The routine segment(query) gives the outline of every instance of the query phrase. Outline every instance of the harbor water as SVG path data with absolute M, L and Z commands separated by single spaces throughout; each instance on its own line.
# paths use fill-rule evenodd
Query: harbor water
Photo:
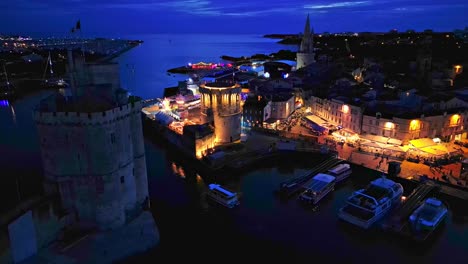
M 341 185 L 320 202 L 318 210 L 314 211 L 297 203 L 297 196 L 287 200 L 280 199 L 273 193 L 281 181 L 297 176 L 315 165 L 315 159 L 297 161 L 289 160 L 276 164 L 267 164 L 224 180 L 222 184 L 241 195 L 240 206 L 231 210 L 206 202 L 207 183 L 216 181 L 216 176 L 200 175 L 184 162 L 179 153 L 156 140 L 145 140 L 151 209 L 159 228 L 161 241 L 158 247 L 145 254 L 127 259 L 123 263 L 165 263 L 185 260 L 202 261 L 210 263 L 230 261 L 295 262 L 309 262 L 318 261 L 356 263 L 466 263 L 468 256 L 468 229 L 467 212 L 450 210 L 446 223 L 435 234 L 431 240 L 419 245 L 378 230 L 365 231 L 354 228 L 338 220 L 337 212 L 351 192 L 366 185 L 371 178 L 367 170 L 355 169 L 351 178 Z M 164 87 L 176 85 L 176 80 L 182 80 L 186 77 L 166 75 L 166 70 L 188 62 L 213 61 L 223 55 L 237 56 L 274 52 L 282 48 L 272 40 L 267 40 L 253 36 L 231 36 L 231 43 L 223 36 L 191 37 L 179 36 L 148 36 L 144 44 L 121 57 L 122 82 L 125 87 L 134 78 L 133 93 L 148 98 L 161 96 Z M 38 188 L 42 172 L 38 139 L 32 118 L 32 107 L 52 91 L 39 91 L 16 101 L 0 104 L 0 161 L 2 179 L 1 190 L 2 212 L 16 204 L 18 200 L 33 196 Z M 134 64 L 135 72 L 133 77 L 127 76 L 129 64 Z M 177 48 L 169 48 L 181 41 Z

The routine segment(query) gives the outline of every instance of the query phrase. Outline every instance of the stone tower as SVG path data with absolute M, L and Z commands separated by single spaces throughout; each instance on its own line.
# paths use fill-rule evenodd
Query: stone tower
M 138 97 L 130 97 L 120 86 L 118 65 L 114 63 L 87 63 L 78 55 L 70 52 L 68 70 L 71 76 L 71 96 L 66 97 L 59 94 L 44 99 L 34 111 L 34 117 L 38 131 L 45 178 L 44 186 L 47 195 L 59 194 L 63 208 L 69 213 L 73 213 L 80 224 L 98 228 L 102 230 L 120 227 L 137 216 L 148 203 L 148 186 L 143 135 L 142 131 L 141 114 L 142 105 Z
M 309 15 L 308 14 L 307 18 L 304 31 L 302 38 L 300 47 L 297 53 L 297 64 L 296 69 L 299 69 L 304 67 L 310 64 L 315 62 L 315 57 L 313 45 L 313 30 L 311 30 L 310 25 Z
M 230 84 L 213 82 L 215 83 L 202 84 L 199 89 L 201 96 L 201 109 L 202 115 L 206 116 L 206 121 L 214 123 L 216 142 L 218 144 L 229 143 L 240 139 L 241 133 L 241 115 L 240 98 L 241 88 L 239 84 Z

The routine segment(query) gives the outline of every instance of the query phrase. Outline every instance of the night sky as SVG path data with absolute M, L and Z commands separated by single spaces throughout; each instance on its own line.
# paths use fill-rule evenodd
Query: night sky
M 368 0 L 351 1 L 327 0 L 230 0 L 118 0 L 114 1 L 96 0 L 0 0 L 0 32 L 35 35 L 66 34 L 79 18 L 81 22 L 83 34 L 113 36 L 135 34 L 169 33 L 299 33 L 303 28 L 305 17 L 309 13 L 311 17 L 311 23 L 316 32 L 369 31 L 388 31 L 393 28 L 403 31 L 409 29 L 422 30 L 430 28 L 436 31 L 450 31 L 468 26 L 468 0 Z

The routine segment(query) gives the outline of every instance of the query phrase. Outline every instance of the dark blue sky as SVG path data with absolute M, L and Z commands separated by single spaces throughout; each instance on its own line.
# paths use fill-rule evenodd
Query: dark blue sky
M 387 31 L 393 28 L 403 31 L 407 29 L 421 30 L 431 28 L 437 31 L 450 31 L 468 26 L 468 0 L 360 0 L 356 1 L 348 0 L 233 0 L 120 0 L 113 1 L 95 0 L 3 0 L 0 3 L 0 32 L 27 34 L 67 34 L 78 18 L 81 20 L 83 34 L 112 36 L 148 33 L 258 33 L 297 33 L 302 31 L 306 15 L 310 13 L 312 26 L 316 32 L 365 31 Z

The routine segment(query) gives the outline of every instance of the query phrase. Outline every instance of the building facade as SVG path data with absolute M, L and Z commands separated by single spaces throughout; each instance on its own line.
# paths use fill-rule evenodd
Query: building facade
M 364 106 L 347 104 L 340 100 L 336 99 L 328 99 L 311 96 L 309 102 L 312 113 L 326 120 L 332 124 L 341 127 L 358 134 L 367 134 L 380 136 L 388 138 L 393 138 L 405 142 L 413 139 L 424 138 L 440 138 L 445 141 L 465 139 L 467 135 L 465 122 L 468 118 L 468 113 L 464 105 L 462 100 L 451 100 L 444 104 L 444 111 L 429 112 L 425 114 L 377 112 L 368 110 Z M 455 107 L 449 109 L 447 107 Z
M 353 132 L 359 134 L 362 132 L 362 114 L 363 112 L 361 106 L 357 105 L 347 104 L 340 100 L 334 99 L 329 99 L 311 96 L 309 102 L 311 108 L 311 112 L 316 115 L 327 120 L 330 123 L 336 126 L 340 126 Z
M 243 127 L 263 127 L 263 122 L 267 119 L 271 117 L 271 102 L 261 96 L 251 97 L 247 98 L 243 107 Z
M 283 94 L 278 94 L 272 95 L 271 102 L 271 114 L 270 118 L 279 119 L 285 119 L 289 117 L 295 110 L 295 95 L 290 93 L 287 93 Z
M 377 113 L 373 115 L 364 114 L 363 117 L 362 133 L 365 133 L 380 136 L 394 138 L 400 140 L 404 143 L 408 142 L 410 140 L 421 138 L 440 138 L 445 141 L 458 140 L 466 137 L 466 130 L 464 123 L 468 113 L 464 111 L 457 112 L 455 111 L 436 114 L 415 116 L 413 117 L 408 116 L 406 117 L 388 116 L 383 117 L 381 113 Z

